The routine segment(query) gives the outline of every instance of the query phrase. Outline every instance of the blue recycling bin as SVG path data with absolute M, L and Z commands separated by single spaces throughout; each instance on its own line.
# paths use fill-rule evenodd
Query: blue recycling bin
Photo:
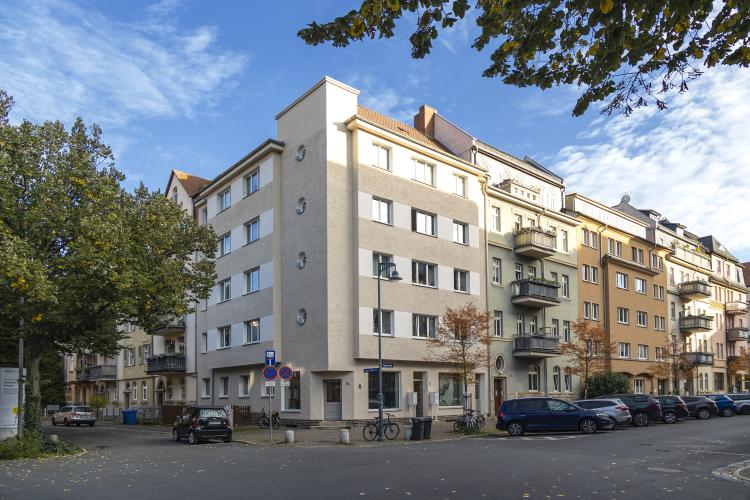
M 122 423 L 125 425 L 135 425 L 136 423 L 137 409 L 123 409 L 122 412 Z

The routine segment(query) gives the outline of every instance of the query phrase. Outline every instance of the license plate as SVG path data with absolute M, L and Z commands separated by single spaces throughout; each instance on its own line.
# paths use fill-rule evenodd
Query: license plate
M 220 426 L 222 422 L 210 421 L 208 425 L 211 426 Z

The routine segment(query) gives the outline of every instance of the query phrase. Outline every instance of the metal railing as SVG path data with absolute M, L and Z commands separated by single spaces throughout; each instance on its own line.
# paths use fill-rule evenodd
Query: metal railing
M 89 379 L 93 380 L 106 379 L 115 379 L 117 376 L 117 369 L 116 365 L 97 365 L 89 368 Z
M 147 358 L 147 366 L 146 373 L 169 371 L 175 371 L 184 372 L 186 364 L 184 355 L 178 354 L 165 354 Z
M 730 314 L 746 314 L 748 311 L 748 304 L 745 302 L 738 301 L 734 301 L 726 304 L 726 312 Z
M 527 334 L 517 334 L 514 338 L 514 351 L 526 351 L 543 353 L 558 354 L 560 353 L 560 338 L 555 336 L 545 335 L 541 333 L 531 333 Z
M 682 354 L 686 361 L 694 365 L 713 365 L 714 359 L 714 354 L 706 352 L 687 352 Z
M 708 316 L 698 315 L 689 315 L 680 317 L 679 321 L 679 325 L 680 329 L 692 330 L 695 329 L 706 330 L 710 330 L 712 327 L 713 318 Z
M 555 234 L 542 229 L 536 226 L 531 227 L 524 227 L 515 232 L 514 238 L 515 248 L 526 246 L 537 246 L 552 251 L 556 251 L 556 236 Z
M 704 255 L 691 250 L 680 247 L 675 247 L 673 253 L 676 258 L 695 265 L 703 269 L 711 271 L 711 262 L 709 258 Z
M 559 285 L 550 283 L 533 278 L 527 278 L 512 283 L 512 297 L 531 297 L 547 299 L 555 301 L 558 301 L 558 291 Z
M 726 337 L 727 335 L 727 341 L 747 341 L 750 335 L 750 331 L 748 327 L 740 326 L 731 326 L 727 328 Z
M 710 296 L 711 294 L 710 286 L 708 282 L 703 280 L 694 280 L 686 282 L 679 284 L 679 295 L 697 295 Z

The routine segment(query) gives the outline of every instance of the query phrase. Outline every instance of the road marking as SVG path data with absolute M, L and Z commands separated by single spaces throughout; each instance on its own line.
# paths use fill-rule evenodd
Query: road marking
M 750 468 L 750 459 L 739 462 L 732 463 L 724 467 L 719 468 L 712 471 L 712 474 L 717 477 L 734 482 L 745 483 L 750 483 L 750 480 L 748 480 L 745 473 L 743 473 L 744 470 Z
M 647 470 L 656 472 L 675 473 L 679 473 L 683 472 L 682 470 L 666 468 L 654 467 L 648 467 Z

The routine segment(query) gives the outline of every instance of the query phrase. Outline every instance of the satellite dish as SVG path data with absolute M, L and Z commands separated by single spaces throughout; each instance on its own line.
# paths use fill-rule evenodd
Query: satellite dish
M 630 203 L 631 199 L 628 193 L 625 193 L 622 197 L 621 201 L 625 203 Z

